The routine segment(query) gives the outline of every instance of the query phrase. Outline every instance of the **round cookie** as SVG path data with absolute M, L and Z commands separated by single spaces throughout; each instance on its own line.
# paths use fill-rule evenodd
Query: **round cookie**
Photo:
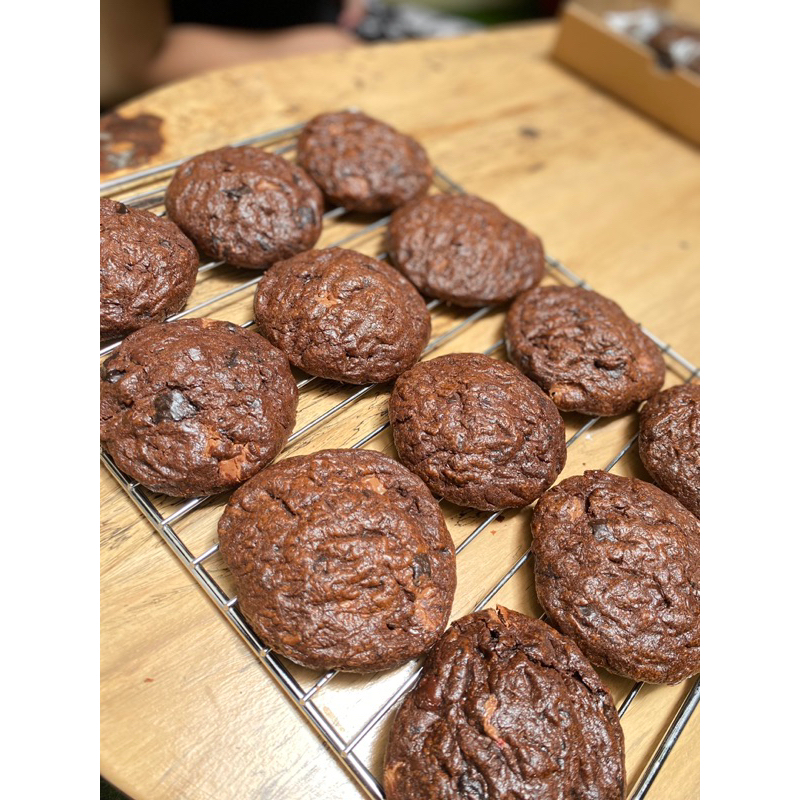
M 515 797 L 542 800 L 622 800 L 625 796 L 624 739 L 614 701 L 595 671 L 573 643 L 543 622 L 501 607 L 468 615 L 454 622 L 427 658 L 419 683 L 404 700 L 391 726 L 383 774 L 387 800 L 508 800 Z
M 148 324 L 161 322 L 184 306 L 195 285 L 199 262 L 199 256 L 193 244 L 173 222 L 148 212 L 129 208 L 122 203 L 103 197 L 100 201 L 100 339 L 121 337 Z
M 412 138 L 399 132 L 389 125 L 358 112 L 342 111 L 318 115 L 307 124 L 299 136 L 297 150 L 298 163 L 305 168 L 332 203 L 353 211 L 368 212 L 387 212 L 426 193 L 432 181 L 433 169 L 423 148 Z
M 390 668 L 420 655 L 432 646 L 447 625 L 456 585 L 454 546 L 439 507 L 421 481 L 395 461 L 377 452 L 355 450 L 325 450 L 283 460 L 262 471 L 233 494 L 219 523 L 220 551 L 233 575 L 240 609 L 264 643 L 297 663 L 316 669 L 372 671 Z
M 473 307 L 506 302 L 521 292 L 536 285 L 545 273 L 541 239 L 504 214 L 495 206 L 475 196 L 442 194 L 429 196 L 404 206 L 393 213 L 388 229 L 388 249 L 393 262 L 423 294 L 465 307 Z
M 623 311 L 615 302 L 595 292 L 576 287 L 549 286 L 536 288 L 519 296 L 510 307 L 506 320 L 505 335 L 509 358 L 518 368 L 546 391 L 560 410 L 602 416 L 612 416 L 628 412 L 661 389 L 665 376 L 665 365 L 659 348 Z
M 572 476 L 546 492 L 535 507 L 532 522 L 532 552 L 535 558 L 536 595 L 556 627 L 576 642 L 591 662 L 634 680 L 652 683 L 677 683 L 699 671 L 700 633 L 700 533 L 698 520 L 675 499 L 649 483 L 600 471 L 588 471 L 582 476 Z
M 351 250 L 333 248 L 308 251 L 273 266 L 260 280 L 254 302 L 255 317 L 261 331 L 271 342 L 286 353 L 291 363 L 312 375 L 355 384 L 381 383 L 392 379 L 416 363 L 430 336 L 430 315 L 423 299 L 409 282 L 388 264 Z
M 511 365 L 481 354 L 457 353 L 421 362 L 398 378 L 389 402 L 389 416 L 399 459 L 423 480 L 433 492 L 456 504 L 484 510 L 494 510 L 529 505 L 555 481 L 566 461 L 565 426 L 555 406 L 543 392 Z
M 166 190 L 165 204 L 169 215 L 208 257 L 239 267 L 261 269 L 312 247 L 319 238 L 322 228 L 323 198 L 317 186 L 303 170 L 277 155 L 252 147 L 223 147 L 189 159 L 178 168 Z
M 152 491 L 179 497 L 207 495 L 231 489 L 254 474 L 275 458 L 285 444 L 294 425 L 298 397 L 297 388 L 286 356 L 259 335 L 227 322 L 203 319 L 186 319 L 149 326 L 129 335 L 101 367 L 101 443 L 121 470 Z
M 658 486 L 674 496 L 696 516 L 700 518 L 700 387 L 696 384 L 685 384 L 662 391 L 650 399 L 640 414 L 639 451 L 642 462 Z

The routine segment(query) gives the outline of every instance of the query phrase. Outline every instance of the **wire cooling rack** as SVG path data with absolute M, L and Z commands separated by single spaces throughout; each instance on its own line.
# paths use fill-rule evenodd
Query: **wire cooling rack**
M 317 673 L 297 667 L 264 646 L 239 611 L 236 598 L 226 587 L 215 534 L 215 521 L 201 520 L 207 536 L 215 541 L 198 546 L 184 535 L 184 527 L 206 506 L 221 498 L 195 497 L 176 506 L 174 500 L 154 495 L 123 474 L 105 452 L 101 452 L 102 463 L 241 637 L 309 723 L 369 797 L 379 800 L 386 797 L 375 767 L 371 770 L 359 752 L 380 729 L 387 730 L 390 712 L 415 683 L 422 668 L 416 661 L 390 672 L 378 687 L 384 693 L 351 731 L 320 700 L 335 684 L 339 672 Z M 303 440 L 348 409 L 359 410 L 358 402 L 377 387 L 373 385 L 354 389 L 300 374 L 296 376 L 301 399 L 298 415 L 298 427 L 289 438 L 288 447 Z M 201 265 L 198 284 L 185 310 L 170 317 L 170 321 L 210 309 L 228 319 L 231 302 L 253 301 L 247 290 L 254 289 L 262 274 L 229 268 L 220 261 Z M 628 796 L 628 800 L 644 799 L 700 700 L 700 677 L 692 681 L 661 739 L 655 730 L 652 752 Z M 102 183 L 99 190 L 134 207 L 155 210 L 163 206 L 164 187 L 174 170 L 185 158 Z M 336 207 L 325 212 L 323 235 L 318 246 L 347 246 L 357 249 L 366 241 L 382 235 L 389 218 L 365 218 Z M 470 311 L 455 310 L 436 300 L 427 303 L 434 320 L 434 334 L 423 356 L 434 353 L 498 308 L 490 306 Z M 262 147 L 291 159 L 302 123 L 231 143 Z M 694 381 L 699 375 L 699 369 L 646 329 L 641 328 L 662 350 L 673 381 Z M 483 609 L 527 562 L 531 553 L 526 546 L 524 553 L 487 585 L 474 610 Z M 476 522 L 456 546 L 457 557 L 504 518 L 503 512 L 476 512 Z M 557 260 L 546 255 L 549 278 L 570 285 L 592 288 Z M 573 424 L 567 447 L 588 439 L 601 418 L 593 417 Z M 328 384 L 332 404 L 317 414 L 318 396 L 310 404 L 309 414 L 301 415 L 306 397 Z M 363 447 L 377 439 L 390 427 L 387 419 L 353 443 L 345 442 L 338 446 Z M 629 454 L 639 433 L 634 433 L 602 468 L 612 470 Z M 461 193 L 464 189 L 436 168 L 434 190 Z M 633 683 L 617 708 L 622 718 L 642 689 L 642 683 Z M 227 270 L 228 282 L 201 282 L 205 275 Z M 482 351 L 491 355 L 502 352 L 504 341 L 498 340 Z M 115 341 L 100 348 L 101 358 L 114 350 L 119 343 Z M 344 685 L 344 693 L 359 693 L 364 687 Z M 253 319 L 241 323 L 246 327 L 254 325 Z

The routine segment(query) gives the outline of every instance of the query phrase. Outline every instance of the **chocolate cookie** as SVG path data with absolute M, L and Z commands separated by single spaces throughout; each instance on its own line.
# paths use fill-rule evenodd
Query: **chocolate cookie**
M 255 317 L 261 331 L 270 341 L 286 353 L 291 363 L 312 375 L 355 384 L 379 383 L 393 379 L 416 362 L 429 339 L 431 327 L 430 316 L 424 301 L 411 284 L 391 267 L 380 261 L 351 250 L 333 248 L 305 252 L 276 265 L 261 278 L 255 298 Z
M 123 336 L 148 324 L 161 322 L 184 306 L 195 285 L 199 261 L 198 253 L 191 242 L 173 222 L 145 211 L 131 209 L 122 203 L 106 198 L 100 199 L 100 334 L 103 339 Z
M 121 470 L 153 491 L 180 497 L 207 495 L 227 490 L 247 479 L 271 461 L 285 445 L 294 424 L 298 398 L 296 384 L 285 356 L 260 336 L 227 322 L 203 319 L 184 319 L 147 327 L 130 335 L 101 367 L 101 442 Z
M 559 409 L 593 415 L 608 416 L 626 413 L 659 390 L 665 378 L 665 365 L 660 350 L 622 310 L 615 302 L 595 292 L 576 287 L 549 286 L 536 288 L 519 296 L 511 306 L 506 319 L 505 335 L 509 358 L 523 372 L 548 392 Z
M 258 474 L 233 494 L 219 523 L 220 551 L 235 578 L 239 607 L 263 642 L 294 661 L 311 668 L 368 671 L 386 669 L 419 656 L 434 644 L 447 624 L 456 585 L 455 550 L 440 509 L 422 482 L 393 460 L 379 453 L 360 450 L 328 450 L 283 460 Z
M 399 132 L 392 127 L 362 113 L 343 111 L 318 115 L 307 124 L 299 136 L 297 153 L 298 163 L 305 168 L 332 203 L 353 211 L 370 212 L 390 211 L 405 203 L 426 193 L 432 181 L 433 169 L 423 148 L 412 138 Z
M 545 272 L 541 240 L 490 203 L 472 195 L 442 195 L 429 196 L 401 208 L 392 215 L 388 230 L 388 248 L 393 262 L 423 294 L 466 307 L 472 307 L 505 302 L 538 283 Z
M 426 660 L 421 679 L 401 705 L 390 731 L 384 773 L 387 800 L 565 800 L 622 800 L 625 795 L 624 741 L 618 715 L 609 692 L 577 646 L 543 622 L 500 607 L 465 616 L 452 624 Z
M 534 510 L 532 526 L 537 597 L 555 625 L 575 642 L 593 663 L 633 679 L 653 683 L 677 683 L 699 671 L 700 579 L 700 533 L 698 520 L 677 501 L 650 483 L 590 470 L 583 475 L 568 478 L 544 494 Z
M 686 25 L 670 23 L 661 28 L 657 33 L 650 38 L 647 42 L 657 53 L 659 63 L 665 68 L 670 69 L 676 66 L 684 66 L 699 73 L 700 69 L 700 33 L 697 29 Z
M 261 269 L 313 246 L 319 238 L 322 228 L 323 199 L 319 189 L 303 170 L 278 156 L 253 147 L 225 147 L 193 157 L 179 167 L 167 188 L 165 203 L 169 215 L 208 257 L 240 267 Z
M 389 402 L 389 415 L 396 447 L 401 461 L 421 478 L 435 494 L 460 505 L 486 510 L 525 506 L 540 496 L 553 482 L 564 467 L 566 456 L 564 424 L 555 406 L 543 392 L 511 365 L 480 354 L 459 353 L 446 355 L 420 363 L 398 378 Z
M 659 486 L 682 502 L 695 516 L 700 517 L 700 386 L 695 384 L 685 384 L 662 391 L 649 400 L 641 412 L 639 436 L 639 453 L 644 466 Z

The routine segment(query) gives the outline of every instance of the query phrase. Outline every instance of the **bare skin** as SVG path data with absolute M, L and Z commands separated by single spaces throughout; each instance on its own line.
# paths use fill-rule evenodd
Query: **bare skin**
M 352 47 L 359 42 L 353 31 L 365 14 L 365 0 L 343 0 L 337 25 L 323 24 L 300 25 L 289 28 L 270 30 L 243 30 L 193 24 L 170 25 L 168 4 L 162 0 L 101 0 L 101 106 L 109 107 L 131 96 L 168 82 L 179 80 L 204 71 L 250 62 Z

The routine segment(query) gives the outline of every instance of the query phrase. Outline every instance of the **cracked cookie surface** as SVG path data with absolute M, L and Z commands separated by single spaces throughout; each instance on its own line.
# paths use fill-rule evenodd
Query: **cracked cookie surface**
M 593 415 L 608 416 L 626 413 L 657 392 L 664 382 L 665 364 L 659 348 L 624 312 L 615 302 L 595 292 L 577 287 L 547 286 L 533 289 L 521 295 L 512 303 L 506 319 L 505 336 L 510 360 L 549 394 L 559 409 Z
M 686 384 L 665 390 L 651 398 L 643 408 L 640 417 L 639 453 L 644 466 L 659 486 L 682 502 L 695 516 L 700 517 L 700 386 L 696 384 Z
M 416 362 L 428 341 L 431 329 L 430 315 L 423 299 L 412 285 L 397 271 L 384 262 L 341 247 L 305 252 L 273 266 L 260 281 L 254 301 L 255 318 L 262 333 L 288 356 L 291 363 L 312 375 L 355 384 L 379 383 L 393 379 Z
M 423 483 L 396 461 L 376 452 L 361 450 L 327 450 L 283 460 L 263 470 L 234 493 L 219 522 L 220 551 L 235 578 L 239 607 L 264 643 L 296 662 L 311 668 L 368 671 L 386 669 L 416 657 L 430 648 L 445 628 L 450 613 L 456 582 L 454 546 L 440 509 Z
M 195 285 L 200 258 L 194 246 L 175 223 L 148 212 L 130 208 L 121 203 L 105 197 L 100 199 L 100 330 L 101 340 L 123 336 L 149 324 L 163 322 L 167 317 L 183 308 Z
M 652 683 L 676 683 L 699 672 L 700 642 L 700 532 L 698 520 L 673 497 L 651 484 L 599 471 L 587 471 L 584 475 L 567 478 L 540 497 L 532 518 L 532 552 L 535 559 L 536 594 L 556 627 L 576 642 L 592 663 L 632 679 Z
M 224 147 L 191 158 L 178 167 L 166 190 L 165 203 L 169 215 L 207 257 L 243 268 L 264 269 L 276 262 L 314 246 L 322 230 L 323 199 L 320 191 L 305 171 L 277 155 L 252 147 Z
M 427 658 L 419 683 L 404 700 L 391 726 L 384 770 L 384 782 L 388 800 L 562 800 L 622 800 L 625 792 L 624 742 L 618 716 L 609 692 L 584 656 L 572 642 L 542 622 L 501 607 L 468 615 L 454 622 Z
M 310 120 L 298 138 L 298 163 L 305 168 L 333 204 L 355 211 L 368 212 L 387 212 L 426 193 L 432 181 L 433 169 L 425 151 L 418 142 L 390 126 L 363 113 L 342 111 L 321 114 Z
M 425 295 L 466 307 L 473 307 L 506 302 L 521 292 L 536 285 L 544 275 L 544 260 L 541 240 L 492 204 L 472 195 L 439 194 L 429 196 L 407 204 L 393 213 L 388 230 L 388 249 L 393 263 Z
M 401 461 L 424 481 L 434 493 L 456 504 L 484 510 L 527 506 L 551 485 L 563 468 L 566 458 L 564 423 L 554 404 L 539 388 L 512 365 L 482 354 L 456 353 L 421 362 L 398 378 L 389 402 L 389 415 L 396 448 Z
M 284 446 L 293 427 L 298 399 L 296 384 L 285 355 L 259 335 L 222 320 L 184 319 L 146 327 L 128 336 L 101 367 L 101 442 L 121 470 L 153 491 L 180 497 L 207 495 L 235 487 L 270 462 Z

